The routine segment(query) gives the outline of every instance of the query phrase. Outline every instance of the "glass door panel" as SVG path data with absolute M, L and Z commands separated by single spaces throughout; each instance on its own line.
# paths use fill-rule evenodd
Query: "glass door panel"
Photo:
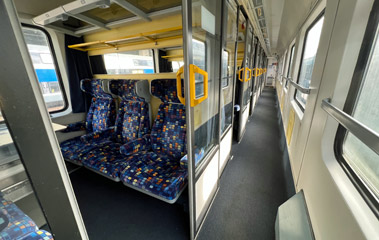
M 247 111 L 250 100 L 250 91 L 249 89 L 252 71 L 251 71 L 250 67 L 252 47 L 252 29 L 240 6 L 239 10 L 238 37 L 238 42 L 237 73 L 237 77 L 235 95 L 237 110 L 235 121 L 234 134 L 237 141 L 241 140 L 244 133 L 246 124 L 248 119 L 248 115 L 249 111 Z
M 183 7 L 184 60 L 184 78 L 187 125 L 187 141 L 189 185 L 191 232 L 191 238 L 195 237 L 213 198 L 214 198 L 218 185 L 219 140 L 220 121 L 219 111 L 221 76 L 220 72 L 221 56 L 221 22 L 222 4 L 217 0 L 183 0 Z
M 227 20 L 226 29 L 224 32 L 224 39 L 222 57 L 222 78 L 221 83 L 222 93 L 220 97 L 221 111 L 221 135 L 223 135 L 227 129 L 231 126 L 232 122 L 233 112 L 233 96 L 235 69 L 235 60 L 237 35 L 237 8 L 235 2 L 227 2 Z

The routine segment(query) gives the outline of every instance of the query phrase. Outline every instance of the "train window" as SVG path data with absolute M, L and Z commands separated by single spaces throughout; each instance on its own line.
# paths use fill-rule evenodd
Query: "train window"
M 104 54 L 104 61 L 107 74 L 142 74 L 155 73 L 154 66 L 154 62 L 153 51 L 150 49 L 146 50 L 138 50 L 119 53 L 114 53 Z
M 204 42 L 197 40 L 193 39 L 192 41 L 193 55 L 193 61 L 194 65 L 195 65 L 201 69 L 207 71 L 206 66 L 206 46 Z M 203 76 L 199 74 L 195 73 L 195 83 L 196 87 L 195 93 L 196 97 L 198 97 L 202 96 L 204 92 L 203 88 L 204 88 L 203 80 Z
M 376 97 L 379 95 L 379 32 L 379 20 L 377 13 L 379 6 L 378 1 L 375 1 L 368 23 L 355 69 L 347 99 L 343 110 L 355 119 L 378 134 L 379 132 L 379 102 Z M 336 135 L 335 146 L 336 156 L 339 162 L 358 190 L 376 215 L 379 216 L 379 155 L 342 126 L 340 125 Z
M 293 60 L 294 57 L 295 43 L 291 48 L 289 62 L 287 74 L 287 78 L 291 78 L 292 74 Z M 288 80 L 286 80 L 285 85 L 286 90 L 288 87 Z
M 228 86 L 229 84 L 229 79 L 231 79 L 232 75 L 231 70 L 233 70 L 228 67 L 229 55 L 228 51 L 224 50 L 222 54 L 222 74 L 221 87 L 224 88 Z
M 65 110 L 67 105 L 66 103 L 66 99 L 61 83 L 60 76 L 50 38 L 47 32 L 43 29 L 35 26 L 23 25 L 22 30 L 33 65 L 47 107 L 50 113 L 59 112 Z
M 302 60 L 300 64 L 300 71 L 297 83 L 305 88 L 309 88 L 312 76 L 313 69 L 318 48 L 322 29 L 324 18 L 323 13 L 313 22 L 307 30 L 305 36 L 305 41 L 304 39 L 305 44 L 303 50 L 302 56 Z M 298 104 L 302 110 L 304 110 L 306 103 L 308 95 L 295 90 L 295 100 Z
M 177 72 L 180 68 L 181 67 L 185 64 L 184 63 L 183 61 L 172 61 L 172 64 L 173 72 Z
M 4 119 L 1 112 L 1 108 L 0 111 L 0 123 L 1 125 L 4 121 Z

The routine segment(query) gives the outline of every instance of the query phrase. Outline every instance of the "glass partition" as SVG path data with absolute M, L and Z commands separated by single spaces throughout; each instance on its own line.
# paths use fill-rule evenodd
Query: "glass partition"
M 237 40 L 236 36 L 237 32 L 237 10 L 235 4 L 228 2 L 227 5 L 228 9 L 227 14 L 227 23 L 224 43 L 222 55 L 222 69 L 221 82 L 222 92 L 220 98 L 222 106 L 221 111 L 221 135 L 225 132 L 232 123 L 233 109 L 233 94 L 235 63 L 235 45 Z

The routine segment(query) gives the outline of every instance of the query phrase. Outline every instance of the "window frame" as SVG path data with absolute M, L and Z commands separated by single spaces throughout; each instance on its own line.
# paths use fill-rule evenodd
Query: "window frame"
M 69 104 L 68 100 L 64 86 L 62 78 L 57 59 L 53 43 L 50 36 L 49 32 L 45 29 L 41 27 L 29 24 L 23 23 L 22 22 L 21 27 L 22 28 L 33 28 L 41 31 L 46 35 L 49 46 L 49 48 L 51 52 L 52 57 L 58 82 L 62 95 L 62 97 L 64 104 L 63 108 L 59 110 L 50 112 L 47 107 L 46 105 L 46 107 L 50 115 L 53 114 L 60 113 L 65 111 L 69 108 Z M 37 78 L 39 84 L 39 80 L 36 74 L 36 80 Z M 31 57 L 29 51 L 28 52 L 28 53 L 31 59 Z M 35 71 L 34 67 L 33 65 L 34 73 Z M 27 45 L 26 40 L 25 43 Z
M 291 46 L 290 50 L 290 54 L 287 68 L 287 72 L 286 76 L 287 78 L 285 84 L 285 89 L 288 89 L 288 80 L 290 73 L 290 68 L 293 67 L 294 59 L 295 49 L 296 43 L 295 43 Z M 292 68 L 291 70 L 293 70 Z
M 296 83 L 299 84 L 301 69 L 303 64 L 303 60 L 304 54 L 309 32 L 318 22 L 325 14 L 325 9 L 323 9 L 312 22 L 307 28 L 304 36 L 303 43 L 302 51 L 300 60 L 297 78 Z M 299 101 L 296 96 L 298 91 L 299 90 L 295 89 L 294 94 L 294 100 L 302 112 L 304 113 L 306 104 L 303 106 Z M 319 45 L 317 48 L 316 55 L 317 58 L 318 49 Z M 320 38 L 321 40 L 322 31 L 321 29 Z M 313 75 L 313 69 L 312 71 L 312 77 Z
M 379 11 L 379 0 L 375 0 L 369 18 L 355 68 L 345 103 L 343 109 L 344 112 L 352 116 L 357 102 L 359 101 L 359 97 L 365 80 L 366 73 L 370 63 L 371 55 L 374 50 L 375 44 L 379 44 L 379 14 L 376 13 Z M 379 219 L 379 200 L 367 185 L 366 183 L 350 165 L 344 156 L 343 147 L 348 134 L 348 130 L 339 124 L 335 137 L 334 144 L 334 153 L 337 161 L 340 165 L 357 190 L 373 212 L 375 216 Z

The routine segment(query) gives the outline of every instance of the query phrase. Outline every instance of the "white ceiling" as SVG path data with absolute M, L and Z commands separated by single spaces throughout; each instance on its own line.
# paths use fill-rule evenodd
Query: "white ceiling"
M 74 0 L 14 0 L 18 13 L 21 13 L 33 16 L 37 16 L 67 3 L 69 3 L 73 1 Z
M 268 29 L 271 48 L 271 53 L 282 53 L 287 48 L 290 43 L 295 38 L 296 34 L 308 15 L 312 7 L 317 0 L 264 0 L 265 2 L 264 6 L 265 8 L 266 19 L 269 19 Z

